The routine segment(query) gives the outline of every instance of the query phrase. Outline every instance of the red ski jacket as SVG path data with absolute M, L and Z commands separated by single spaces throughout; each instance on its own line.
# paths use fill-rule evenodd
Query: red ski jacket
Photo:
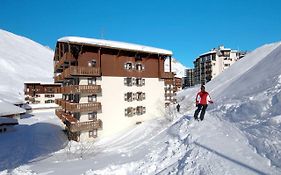
M 207 93 L 209 92 L 204 91 L 206 92 L 200 91 L 201 92 L 197 93 L 196 98 L 196 104 L 200 104 L 205 105 L 209 103 L 213 103 L 213 101 L 211 99 L 209 94 Z

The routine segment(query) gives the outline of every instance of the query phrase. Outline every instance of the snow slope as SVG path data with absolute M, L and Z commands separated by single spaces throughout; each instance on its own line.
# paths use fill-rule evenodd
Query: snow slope
M 48 83 L 53 82 L 53 51 L 31 40 L 21 36 L 16 35 L 6 31 L 0 29 L 0 67 L 1 65 L 0 74 L 1 81 L 0 88 L 0 100 L 7 101 L 12 103 L 16 103 L 23 100 L 23 90 L 25 81 L 37 81 L 44 82 Z

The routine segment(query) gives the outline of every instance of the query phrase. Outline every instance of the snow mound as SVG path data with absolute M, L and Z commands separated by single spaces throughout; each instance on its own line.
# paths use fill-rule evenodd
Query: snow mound
M 23 100 L 24 81 L 37 81 L 49 83 L 53 82 L 53 51 L 31 40 L 21 36 L 16 35 L 6 31 L 0 29 L 0 63 L 1 67 L 0 72 L 1 81 L 5 83 L 0 83 L 0 100 L 7 101 L 13 103 L 17 103 Z

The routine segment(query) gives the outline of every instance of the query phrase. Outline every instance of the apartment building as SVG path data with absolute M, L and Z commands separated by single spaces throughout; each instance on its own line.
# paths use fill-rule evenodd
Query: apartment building
M 205 84 L 215 77 L 217 76 L 226 69 L 230 67 L 233 63 L 242 58 L 245 54 L 245 53 L 235 50 L 229 49 L 231 48 L 225 48 L 224 46 L 220 46 L 217 48 L 215 48 L 210 51 L 200 55 L 194 62 L 194 84 Z
M 184 77 L 183 78 L 183 88 L 187 87 L 191 87 L 194 86 L 194 69 L 186 69 L 185 72 L 186 76 Z
M 55 104 L 55 99 L 62 98 L 62 95 L 60 91 L 60 84 L 53 84 L 35 83 L 24 83 L 24 87 L 25 101 L 29 104 Z
M 93 141 L 98 135 L 100 138 L 111 136 L 128 128 L 147 120 L 162 116 L 165 110 L 165 106 L 174 101 L 173 84 L 174 75 L 171 71 L 171 58 L 172 52 L 167 50 L 134 44 L 128 43 L 90 38 L 74 37 L 65 37 L 58 40 L 56 47 L 54 59 L 55 82 L 61 84 L 62 99 L 57 99 L 56 103 L 60 105 L 60 109 L 56 110 L 56 115 L 63 121 L 68 136 L 70 140 L 83 141 Z M 169 58 L 170 68 L 169 72 L 164 72 L 164 61 Z

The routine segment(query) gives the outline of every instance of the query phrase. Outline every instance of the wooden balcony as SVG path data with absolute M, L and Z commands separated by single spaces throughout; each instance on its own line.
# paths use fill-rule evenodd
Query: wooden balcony
M 100 70 L 99 68 L 89 67 L 70 66 L 69 68 L 65 69 L 63 73 L 64 73 L 64 77 L 66 78 L 70 78 L 72 76 L 87 76 L 91 77 L 100 76 L 101 74 L 100 75 Z
M 62 99 L 55 99 L 55 103 L 60 106 L 62 106 Z
M 62 114 L 63 114 L 63 110 L 61 109 L 56 109 L 55 112 L 56 116 L 62 120 L 64 123 L 65 119 Z
M 56 110 L 55 112 L 58 117 L 65 123 L 68 129 L 72 132 L 84 131 L 88 131 L 96 129 L 101 129 L 102 127 L 102 121 L 100 119 L 95 121 L 93 121 L 79 122 L 76 118 L 69 114 L 64 113 L 62 110 Z
M 73 61 L 71 60 L 75 61 L 75 60 L 70 52 L 65 53 L 62 57 L 61 57 L 59 61 L 56 62 L 54 68 L 56 69 L 54 70 L 61 69 L 62 69 L 63 64 L 68 61 Z
M 61 87 L 61 90 L 62 94 L 75 94 L 79 93 L 86 94 L 94 94 L 101 93 L 101 86 L 99 85 L 70 85 L 72 86 Z
M 62 108 L 68 111 L 75 112 L 91 112 L 96 111 L 96 112 L 101 110 L 101 103 L 97 102 L 85 103 L 71 103 L 67 101 L 62 101 Z
M 88 67 L 71 66 L 67 68 L 59 75 L 54 77 L 55 84 L 56 83 L 63 82 L 64 79 L 73 77 L 74 76 L 79 76 L 92 77 L 101 76 L 100 68 Z
M 67 126 L 71 132 L 86 131 L 94 130 L 97 129 L 101 129 L 102 127 L 102 122 L 99 118 L 97 121 L 91 121 L 81 122 L 71 123 L 67 124 Z
M 174 77 L 174 73 L 172 72 L 162 72 L 160 76 L 162 79 L 173 79 Z

